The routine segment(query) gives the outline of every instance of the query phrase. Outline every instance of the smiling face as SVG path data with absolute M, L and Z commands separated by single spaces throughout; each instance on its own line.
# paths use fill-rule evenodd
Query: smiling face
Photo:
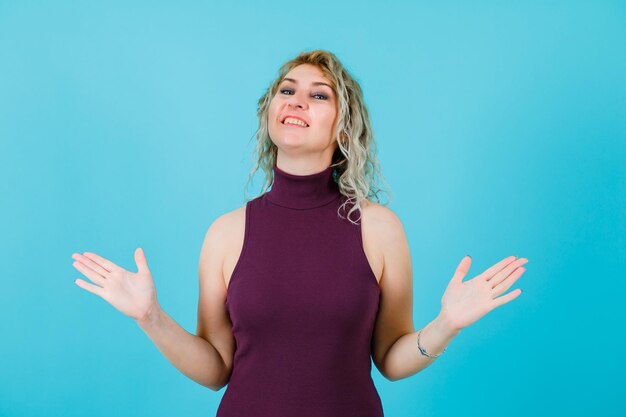
M 322 72 L 317 66 L 309 64 L 301 64 L 289 71 L 278 87 L 276 94 L 271 100 L 268 111 L 268 129 L 271 140 L 278 148 L 279 155 L 287 156 L 308 155 L 319 160 L 320 157 L 329 164 L 333 153 L 337 146 L 334 132 L 337 114 L 337 102 L 335 94 L 331 86 L 332 82 L 324 76 Z M 294 120 L 287 116 L 293 116 Z

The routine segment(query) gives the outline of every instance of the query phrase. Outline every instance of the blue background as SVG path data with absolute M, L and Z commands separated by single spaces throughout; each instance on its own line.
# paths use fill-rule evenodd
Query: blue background
M 514 286 L 524 293 L 463 331 L 431 366 L 409 378 L 394 383 L 371 371 L 387 416 L 625 416 L 624 295 L 626 172 L 626 3 L 597 1 L 508 2 L 271 2 L 136 2 L 0 1 L 0 162 L 2 287 L 0 294 L 3 339 L 0 345 L 0 416 L 213 416 L 225 390 L 215 393 L 185 377 L 166 360 L 133 320 L 73 283 L 81 274 L 72 267 L 72 252 L 94 251 L 135 272 L 133 250 L 140 245 L 145 250 L 163 308 L 185 329 L 195 333 L 198 289 L 197 263 L 204 234 L 215 217 L 242 205 L 254 144 L 256 102 L 284 62 L 305 50 L 321 48 L 334 52 L 362 85 L 376 135 L 383 172 L 394 193 L 390 207 L 402 220 L 411 245 L 414 277 L 414 320 L 417 331 L 436 316 L 444 289 L 464 254 L 474 258 L 467 280 L 508 255 L 528 257 L 527 271 Z M 248 193 L 260 190 L 259 175 Z

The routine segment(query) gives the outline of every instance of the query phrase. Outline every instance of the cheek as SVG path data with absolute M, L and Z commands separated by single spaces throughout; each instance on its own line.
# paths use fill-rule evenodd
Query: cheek
M 269 126 L 273 126 L 275 124 L 279 114 L 277 107 L 275 106 L 270 105 L 268 109 L 267 118 L 267 122 Z
M 268 112 L 268 114 L 270 117 L 275 114 L 275 100 L 272 100 L 269 105 Z
M 280 100 L 278 96 L 276 95 L 274 95 L 274 96 L 270 101 L 268 109 L 270 111 L 276 111 L 280 105 Z
M 324 120 L 324 125 L 328 127 L 328 128 L 332 128 L 334 125 L 337 113 L 332 109 L 325 111 L 322 116 L 323 122 Z

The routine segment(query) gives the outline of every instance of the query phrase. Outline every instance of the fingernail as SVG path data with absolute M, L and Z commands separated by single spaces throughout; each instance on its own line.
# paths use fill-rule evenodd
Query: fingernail
M 466 256 L 471 258 L 471 256 L 470 255 L 466 255 Z

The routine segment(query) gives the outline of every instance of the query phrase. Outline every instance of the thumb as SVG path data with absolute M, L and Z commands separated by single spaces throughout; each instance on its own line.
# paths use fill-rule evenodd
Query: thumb
M 461 261 L 457 267 L 453 276 L 452 280 L 457 283 L 461 283 L 463 279 L 469 271 L 472 261 L 472 256 L 466 255 Z
M 137 248 L 135 251 L 134 256 L 136 264 L 137 264 L 138 272 L 141 273 L 149 272 L 149 270 L 146 258 L 142 248 Z

